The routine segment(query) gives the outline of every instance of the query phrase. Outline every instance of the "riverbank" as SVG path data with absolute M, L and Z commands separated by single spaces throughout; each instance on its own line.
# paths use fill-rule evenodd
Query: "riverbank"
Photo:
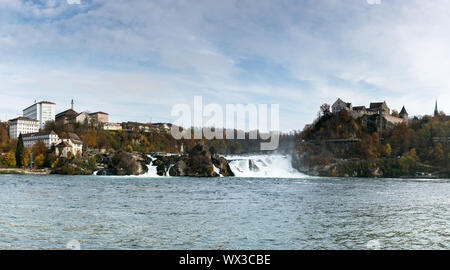
M 33 175 L 48 175 L 52 172 L 51 171 L 50 169 L 44 169 L 32 170 L 28 169 L 12 168 L 0 168 L 0 175 L 11 174 Z

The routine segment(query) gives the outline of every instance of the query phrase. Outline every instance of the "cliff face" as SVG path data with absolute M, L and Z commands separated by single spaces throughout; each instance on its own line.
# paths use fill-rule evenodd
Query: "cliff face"
M 314 158 L 310 156 L 310 153 L 297 153 L 299 152 L 293 154 L 292 163 L 293 167 L 305 174 L 313 176 L 343 177 L 369 177 L 373 178 L 392 177 L 393 175 L 389 172 L 387 164 L 390 160 L 380 159 L 368 161 L 369 160 L 348 159 L 350 160 L 343 159 L 339 160 L 334 158 L 328 159 L 328 162 L 322 163 L 313 163 Z

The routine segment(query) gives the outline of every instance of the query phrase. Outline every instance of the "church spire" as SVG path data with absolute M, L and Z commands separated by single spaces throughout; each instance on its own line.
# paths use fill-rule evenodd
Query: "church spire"
M 437 103 L 437 98 L 436 100 L 434 114 L 434 116 L 438 116 L 439 114 Z

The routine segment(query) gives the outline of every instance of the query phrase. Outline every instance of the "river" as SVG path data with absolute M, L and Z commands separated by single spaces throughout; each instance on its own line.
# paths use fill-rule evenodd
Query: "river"
M 67 243 L 79 243 L 81 249 L 370 249 L 450 249 L 450 180 L 349 179 L 337 178 L 252 178 L 228 177 L 207 179 L 166 177 L 155 178 L 133 177 L 0 175 L 0 249 L 67 249 Z

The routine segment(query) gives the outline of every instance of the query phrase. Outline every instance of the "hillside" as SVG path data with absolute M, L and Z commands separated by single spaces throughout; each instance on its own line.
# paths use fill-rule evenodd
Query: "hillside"
M 406 124 L 398 124 L 389 129 L 384 122 L 382 126 L 376 116 L 368 116 L 352 119 L 347 111 L 343 110 L 336 114 L 326 114 L 312 124 L 306 127 L 301 134 L 297 137 L 293 160 L 294 166 L 303 172 L 315 175 L 334 176 L 375 177 L 387 177 L 420 176 L 425 175 L 433 177 L 450 177 L 448 137 L 450 137 L 448 118 L 442 113 L 436 117 L 426 116 L 412 119 Z

